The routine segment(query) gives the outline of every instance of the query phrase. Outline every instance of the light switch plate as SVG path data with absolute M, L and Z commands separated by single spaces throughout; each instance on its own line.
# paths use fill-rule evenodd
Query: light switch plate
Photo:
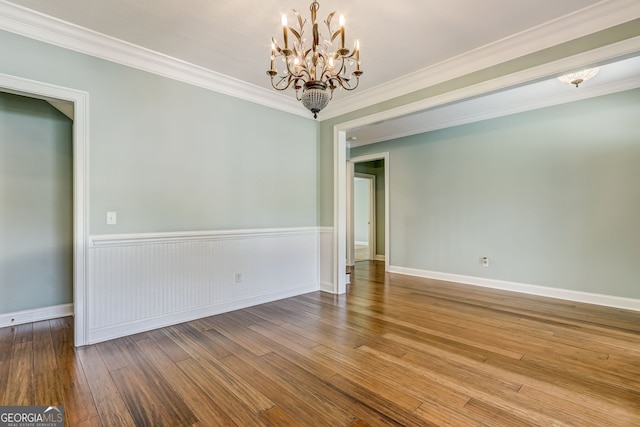
M 116 212 L 110 211 L 111 212 L 107 212 L 107 225 L 116 225 L 117 223 L 117 214 Z

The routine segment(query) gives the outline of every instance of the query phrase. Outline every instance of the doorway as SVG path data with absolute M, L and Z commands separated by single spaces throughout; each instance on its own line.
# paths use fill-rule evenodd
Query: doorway
M 72 146 L 73 154 L 73 290 L 74 332 L 74 346 L 84 346 L 87 342 L 87 327 L 86 294 L 88 249 L 87 245 L 88 227 L 88 193 L 87 189 L 88 171 L 88 102 L 89 94 L 85 92 L 3 74 L 0 74 L 0 91 L 45 100 L 51 103 L 61 101 L 73 104 Z
M 52 105 L 42 100 L 0 91 L 0 152 L 0 199 L 5 203 L 0 203 L 0 288 L 0 313 L 7 317 L 1 320 L 0 326 L 21 324 L 51 315 L 67 316 L 72 313 L 72 236 L 72 120 Z M 53 313 L 44 315 L 43 310 Z
M 347 196 L 347 207 L 346 260 L 348 266 L 353 266 L 357 261 L 370 260 L 385 261 L 385 270 L 388 266 L 389 206 L 389 195 L 388 152 L 352 158 L 348 163 L 346 192 Z
M 356 172 L 354 179 L 354 262 L 371 260 L 375 259 L 376 251 L 376 217 L 375 213 L 376 199 L 375 184 L 376 176 L 368 174 L 360 173 Z

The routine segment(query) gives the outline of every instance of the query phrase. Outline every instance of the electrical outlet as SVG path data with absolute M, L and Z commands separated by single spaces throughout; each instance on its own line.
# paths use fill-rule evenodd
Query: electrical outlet
M 481 260 L 482 266 L 485 267 L 489 267 L 489 258 L 487 257 L 482 257 Z
M 235 275 L 235 282 L 237 283 L 241 283 L 243 280 L 243 276 L 241 272 L 236 272 Z

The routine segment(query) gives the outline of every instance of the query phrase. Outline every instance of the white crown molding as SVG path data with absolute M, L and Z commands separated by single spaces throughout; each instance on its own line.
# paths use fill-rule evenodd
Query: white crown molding
M 375 143 L 447 128 L 505 116 L 549 107 L 634 89 L 640 87 L 640 77 L 632 77 L 591 88 L 587 91 L 572 90 L 559 93 L 552 97 L 542 95 L 538 98 L 521 100 L 521 102 L 513 101 L 507 106 L 502 105 L 494 108 L 480 109 L 471 114 L 463 115 L 453 114 L 451 119 L 404 131 L 385 135 L 379 137 L 360 140 L 348 144 L 349 148 L 354 148 Z
M 297 101 L 280 93 L 256 86 L 248 83 L 166 55 L 93 31 L 17 5 L 0 0 L 0 29 L 74 51 L 197 86 L 217 92 L 308 118 L 307 110 L 301 109 Z
M 640 311 L 640 300 L 631 298 L 585 292 L 560 288 L 556 288 L 512 282 L 479 277 L 430 271 L 396 266 L 390 266 L 388 271 L 394 273 L 471 285 L 534 295 L 591 304 L 636 311 Z
M 152 73 L 307 118 L 308 114 L 293 98 L 195 65 L 69 23 L 5 1 L 0 0 L 0 29 L 75 51 Z M 322 120 L 326 120 L 476 71 L 626 22 L 640 15 L 640 3 L 636 0 L 603 0 L 589 7 L 439 63 L 390 82 L 335 101 L 323 111 Z
M 401 96 L 514 59 L 624 23 L 640 16 L 640 2 L 636 0 L 604 0 L 591 6 L 481 47 L 386 83 L 332 102 L 322 113 L 322 120 L 329 119 Z
M 489 80 L 470 86 L 393 108 L 338 124 L 336 130 L 344 131 L 381 122 L 435 107 L 477 96 L 481 96 L 494 91 L 516 86 L 540 79 L 577 69 L 587 66 L 632 54 L 640 51 L 640 36 L 569 57 L 514 73 L 500 78 Z

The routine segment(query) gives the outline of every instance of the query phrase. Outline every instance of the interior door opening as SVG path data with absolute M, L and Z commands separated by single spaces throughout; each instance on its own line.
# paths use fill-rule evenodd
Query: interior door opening
M 0 73 L 0 91 L 45 100 L 59 109 L 61 104 L 65 104 L 63 114 L 71 114 L 73 118 L 72 132 L 73 184 L 73 301 L 74 327 L 74 346 L 82 346 L 88 343 L 86 300 L 87 265 L 88 207 L 88 193 L 87 189 L 88 171 L 88 133 L 89 93 L 42 82 L 16 77 Z
M 360 173 L 356 172 L 354 179 L 354 262 L 374 260 L 376 253 L 376 222 L 375 207 L 376 203 L 375 196 L 375 175 Z
M 351 267 L 355 265 L 355 262 L 369 260 L 385 261 L 385 269 L 388 269 L 389 199 L 388 153 L 379 153 L 381 154 L 370 155 L 353 158 L 349 161 L 347 171 L 347 209 L 346 258 L 347 266 Z

